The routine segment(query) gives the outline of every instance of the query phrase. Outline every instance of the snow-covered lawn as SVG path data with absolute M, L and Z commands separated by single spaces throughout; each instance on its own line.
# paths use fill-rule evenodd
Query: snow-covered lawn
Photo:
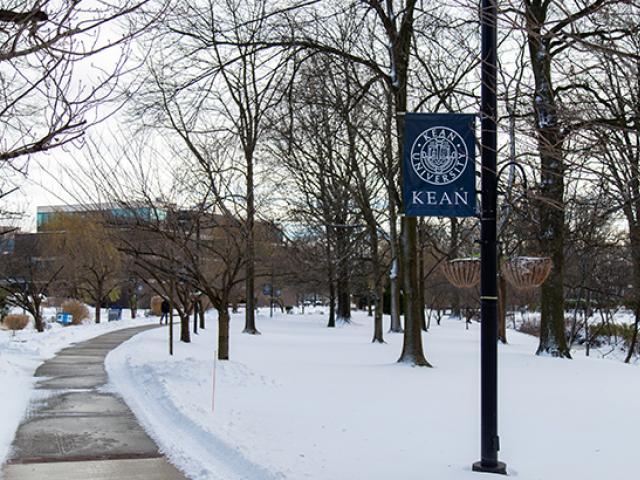
M 130 319 L 130 311 L 123 311 L 123 320 L 108 323 L 106 313 L 102 324 L 89 323 L 84 325 L 63 327 L 54 323 L 51 328 L 41 333 L 34 330 L 32 326 L 13 335 L 11 331 L 0 330 L 0 465 L 5 460 L 17 428 L 24 415 L 33 391 L 34 381 L 33 374 L 36 368 L 45 360 L 54 356 L 57 351 L 73 343 L 82 341 L 115 330 L 159 321 L 157 317 Z M 52 312 L 45 312 L 45 318 L 49 317 Z
M 386 334 L 387 345 L 371 344 L 372 320 L 358 312 L 353 325 L 330 329 L 325 328 L 325 314 L 257 316 L 261 336 L 244 335 L 242 315 L 232 316 L 230 362 L 217 362 L 215 405 L 212 412 L 212 382 L 217 329 L 214 315 L 189 345 L 176 343 L 174 358 L 167 355 L 167 329 L 156 330 L 137 335 L 106 357 L 113 390 L 119 391 L 170 459 L 194 479 L 236 480 L 303 479 L 329 480 L 422 479 L 447 480 L 493 478 L 471 472 L 471 464 L 479 458 L 479 325 L 474 323 L 467 332 L 463 321 L 445 320 L 424 335 L 426 355 L 436 368 L 422 369 L 396 363 L 401 347 L 401 335 Z M 510 345 L 500 346 L 500 411 L 501 459 L 507 462 L 510 475 L 526 480 L 635 478 L 638 471 L 636 440 L 640 429 L 637 401 L 640 396 L 639 368 L 612 361 L 579 356 L 571 361 L 533 356 L 538 340 L 509 330 Z

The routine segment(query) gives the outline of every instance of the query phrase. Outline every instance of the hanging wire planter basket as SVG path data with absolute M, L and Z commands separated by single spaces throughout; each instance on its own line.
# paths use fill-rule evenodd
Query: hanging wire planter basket
M 523 257 L 514 257 L 504 262 L 501 266 L 501 273 L 504 277 L 514 288 L 522 290 L 534 288 L 541 286 L 547 278 L 553 266 L 551 258 L 547 257 Z
M 480 281 L 480 260 L 475 258 L 465 258 L 461 259 L 456 259 L 443 263 L 441 267 L 443 273 L 450 283 L 459 288 L 471 288 L 477 285 Z

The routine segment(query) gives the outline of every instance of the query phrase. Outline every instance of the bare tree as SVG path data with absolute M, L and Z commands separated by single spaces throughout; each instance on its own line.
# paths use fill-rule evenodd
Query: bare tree
M 217 103 L 212 107 L 219 110 L 229 126 L 228 130 L 239 142 L 243 157 L 246 186 L 245 200 L 246 204 L 245 229 L 246 242 L 245 261 L 246 292 L 245 333 L 259 334 L 255 324 L 255 224 L 256 216 L 255 193 L 255 164 L 260 141 L 264 135 L 265 116 L 280 100 L 283 91 L 279 85 L 288 77 L 287 58 L 283 49 L 263 51 L 251 45 L 251 41 L 269 27 L 267 20 L 268 1 L 262 0 L 243 2 L 233 0 L 210 1 L 200 6 L 190 5 L 169 26 L 170 33 L 181 35 L 181 43 L 185 42 L 201 55 L 203 50 L 211 51 L 212 61 L 190 76 L 184 78 L 183 82 L 200 90 L 200 96 L 190 100 L 206 104 Z M 225 86 L 222 91 L 218 84 Z
M 617 35 L 616 29 L 604 29 L 594 21 L 599 13 L 625 3 L 614 0 L 600 0 L 567 2 L 540 0 L 528 0 L 505 11 L 513 26 L 520 26 L 526 37 L 532 84 L 531 101 L 532 129 L 539 161 L 539 175 L 536 196 L 539 250 L 552 257 L 554 268 L 541 289 L 541 323 L 540 342 L 537 353 L 561 357 L 570 358 L 565 336 L 563 280 L 564 276 L 565 220 L 567 173 L 571 168 L 580 169 L 579 163 L 572 166 L 570 143 L 582 126 L 579 107 L 571 102 L 572 94 L 582 88 L 580 83 L 575 81 L 575 66 L 584 61 L 584 53 L 593 40 L 602 37 L 610 38 Z
M 2 71 L 0 94 L 2 105 L 0 112 L 0 161 L 4 167 L 25 171 L 29 155 L 65 145 L 81 137 L 88 125 L 97 121 L 96 109 L 114 95 L 118 78 L 124 74 L 128 50 L 127 44 L 134 36 L 156 19 L 164 7 L 161 2 L 153 3 L 149 0 L 128 0 L 117 2 L 108 1 L 90 5 L 86 2 L 45 0 L 41 2 L 12 1 L 10 9 L 0 10 L 0 67 Z M 109 50 L 111 61 L 102 63 L 103 69 L 90 67 L 89 59 L 98 57 Z M 130 16 L 144 9 L 145 13 L 134 22 Z M 87 82 L 87 70 L 91 72 L 92 80 Z M 158 6 L 156 14 L 150 13 Z
M 53 234 L 19 234 L 16 239 L 15 249 L 11 254 L 2 256 L 2 267 L 3 275 L 0 281 L 0 288 L 6 295 L 7 304 L 23 308 L 34 318 L 35 326 L 38 332 L 44 331 L 44 322 L 42 316 L 41 306 L 51 288 L 57 280 L 64 266 L 51 241 Z
M 330 307 L 328 326 L 333 328 L 337 321 L 350 322 L 351 284 L 354 240 L 357 235 L 356 207 L 352 199 L 355 162 L 355 132 L 349 126 L 350 107 L 340 103 L 353 100 L 344 96 L 340 67 L 330 57 L 316 56 L 301 68 L 295 84 L 287 96 L 288 101 L 281 111 L 276 114 L 284 118 L 285 122 L 274 120 L 271 125 L 274 139 L 273 154 L 285 171 L 286 182 L 298 193 L 288 192 L 292 216 L 325 236 L 325 254 Z
M 255 271 L 256 167 L 265 130 L 265 116 L 279 101 L 283 91 L 279 86 L 289 75 L 287 67 L 288 61 L 285 48 L 262 50 L 252 44 L 253 40 L 269 28 L 268 3 L 264 0 L 241 1 L 233 0 L 209 0 L 204 2 L 181 5 L 168 17 L 151 44 L 152 51 L 149 63 L 155 79 L 154 84 L 143 88 L 145 97 L 138 103 L 145 109 L 159 98 L 155 93 L 160 89 L 176 108 L 184 113 L 183 117 L 196 126 L 201 134 L 207 131 L 219 136 L 227 136 L 240 153 L 234 166 L 244 176 L 245 190 L 244 230 L 246 245 L 245 252 L 246 304 L 244 333 L 259 334 L 255 321 L 255 278 L 262 273 Z
M 627 224 L 633 291 L 631 306 L 636 315 L 631 342 L 625 361 L 630 363 L 637 342 L 640 317 L 640 103 L 640 30 L 635 19 L 640 12 L 638 5 L 620 5 L 613 13 L 607 12 L 606 19 L 612 30 L 619 33 L 615 37 L 605 36 L 593 40 L 597 47 L 593 66 L 584 73 L 579 99 L 587 105 L 584 121 L 587 126 L 581 142 L 593 155 L 589 167 L 592 179 L 601 186 L 604 195 L 611 206 L 609 213 L 614 215 L 621 212 Z

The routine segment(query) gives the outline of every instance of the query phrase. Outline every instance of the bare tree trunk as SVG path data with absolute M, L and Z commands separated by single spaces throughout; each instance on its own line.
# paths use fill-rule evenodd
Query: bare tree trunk
M 198 319 L 199 303 L 196 298 L 194 298 L 193 305 L 193 332 L 194 334 L 198 334 Z
M 638 339 L 638 332 L 640 321 L 640 229 L 632 223 L 633 220 L 632 215 L 628 215 L 629 228 L 630 232 L 630 244 L 632 260 L 632 268 L 634 291 L 634 307 L 635 317 L 634 328 L 628 351 L 625 359 L 625 363 L 630 363 L 637 345 Z
M 337 312 L 336 321 L 346 323 L 350 323 L 351 319 L 351 299 L 349 267 L 349 255 L 347 241 L 347 237 L 348 233 L 344 231 L 346 229 L 338 229 L 336 236 L 336 256 L 338 261 L 336 282 L 337 292 Z
M 331 247 L 331 228 L 328 224 L 326 227 L 326 258 L 328 270 L 329 303 L 329 317 L 327 327 L 330 328 L 334 328 L 336 323 L 335 306 L 336 301 L 335 282 L 335 269 L 333 261 L 333 257 Z
M 542 240 L 542 251 L 550 254 L 554 265 L 548 278 L 541 288 L 541 310 L 540 343 L 537 351 L 538 355 L 549 355 L 557 357 L 571 358 L 566 340 L 564 316 L 564 299 L 563 286 L 564 270 L 563 266 L 564 258 L 564 242 L 563 238 L 564 218 L 563 209 L 557 213 L 556 209 L 545 206 L 540 208 L 548 213 L 541 213 L 544 218 L 540 223 L 543 234 L 550 231 L 548 238 Z
M 337 282 L 337 312 L 336 319 L 338 322 L 349 323 L 351 320 L 351 315 L 350 288 L 348 276 L 339 274 Z
M 640 316 L 638 311 L 636 308 L 635 315 L 634 329 L 632 335 L 627 354 L 625 358 L 624 363 L 630 363 L 633 356 L 635 352 L 638 339 L 638 332 L 640 324 Z
M 38 332 L 43 332 L 44 330 L 44 323 L 42 317 L 40 305 L 40 301 L 38 300 L 34 300 L 34 313 L 33 311 L 34 321 L 35 327 Z
M 378 236 L 375 223 L 372 222 L 369 224 L 372 253 L 373 274 L 374 278 L 374 297 L 375 307 L 373 343 L 384 343 L 383 332 L 383 313 L 384 291 L 384 270 L 378 249 Z M 370 297 L 369 305 L 371 305 L 371 295 Z
M 398 279 L 399 273 L 398 258 L 393 259 L 390 277 L 390 312 L 391 316 L 390 329 L 389 331 L 395 333 L 402 333 L 403 329 L 400 316 L 400 295 Z
M 374 335 L 372 341 L 374 343 L 384 343 L 383 332 L 383 314 L 384 292 L 384 285 L 382 281 L 381 281 L 376 284 L 375 306 L 374 327 Z
M 419 239 L 418 240 L 418 289 L 419 295 L 418 293 L 420 308 L 420 315 L 421 331 L 427 331 L 426 311 L 425 304 L 425 295 L 424 288 L 425 290 L 424 271 L 424 258 L 423 235 L 423 221 L 421 218 L 418 230 Z
M 43 332 L 44 330 L 44 323 L 42 319 L 42 315 L 41 314 L 37 314 L 34 318 L 34 321 L 36 329 L 39 332 Z
M 252 154 L 245 154 L 247 164 L 246 177 L 247 199 L 246 242 L 246 266 L 245 270 L 246 274 L 245 288 L 246 304 L 244 333 L 251 334 L 260 334 L 255 325 L 255 290 L 254 286 L 255 278 L 255 244 L 254 233 L 255 211 L 254 191 L 253 162 Z M 275 288 L 272 283 L 271 289 Z
M 585 356 L 589 357 L 590 353 L 591 340 L 588 320 L 587 320 L 584 327 L 585 329 L 585 340 L 586 338 L 585 347 Z
M 457 258 L 459 254 L 458 252 L 459 246 L 459 219 L 453 216 L 450 220 L 451 225 L 450 248 L 450 255 L 451 259 Z M 451 294 L 451 316 L 457 318 L 461 318 L 460 299 L 460 294 L 459 289 L 455 288 L 450 290 Z
M 416 234 L 416 217 L 403 217 L 402 222 L 403 227 L 401 232 L 402 244 L 403 271 L 405 322 L 403 349 L 398 361 L 418 366 L 431 366 L 425 357 L 423 352 L 420 316 L 420 306 L 418 293 L 416 289 L 417 283 L 416 247 L 417 243 Z
M 336 305 L 336 289 L 334 281 L 330 281 L 329 286 L 329 318 L 327 327 L 334 328 L 336 324 L 336 311 L 335 313 Z
M 552 258 L 553 268 L 547 280 L 541 287 L 541 312 L 540 341 L 537 354 L 571 358 L 565 336 L 563 279 L 564 278 L 564 138 L 560 128 L 555 90 L 552 83 L 551 66 L 551 39 L 543 33 L 549 6 L 547 2 L 525 2 L 528 42 L 530 56 L 535 85 L 535 92 L 533 101 L 539 154 L 541 164 L 539 208 L 539 232 L 541 250 Z
M 180 337 L 180 341 L 186 343 L 190 343 L 190 316 L 188 311 L 185 307 L 185 309 L 180 315 L 181 330 Z
M 218 309 L 219 334 L 218 335 L 218 360 L 229 360 L 229 329 L 230 319 L 228 309 L 226 306 Z
M 246 298 L 245 325 L 242 333 L 253 334 L 260 334 L 255 323 L 255 296 L 253 295 L 254 289 L 254 285 L 255 273 L 253 268 L 249 268 L 247 264 L 247 278 L 245 282 Z
M 404 329 L 403 348 L 399 361 L 418 366 L 431 366 L 424 356 L 422 340 L 419 289 L 417 266 L 417 218 L 404 216 L 401 219 L 401 263 L 405 325 Z M 398 158 L 403 159 L 404 124 L 398 115 L 406 113 L 407 107 L 407 77 L 410 54 L 411 36 L 409 31 L 405 31 L 395 44 L 392 53 L 396 68 L 396 73 L 399 80 L 394 88 L 394 99 L 398 147 Z M 400 172 L 399 184 L 403 185 L 403 176 L 401 167 Z
M 199 325 L 200 330 L 201 329 L 205 329 L 206 325 L 205 324 L 205 314 L 204 303 L 202 298 L 198 298 L 198 302 L 197 300 L 198 305 Z
M 95 286 L 96 286 L 95 290 L 92 292 L 96 295 L 94 297 L 96 302 L 95 309 L 95 323 L 98 324 L 101 322 L 101 305 L 102 301 L 105 296 L 104 290 L 105 286 L 102 279 L 98 278 Z
M 398 247 L 397 220 L 396 202 L 392 186 L 396 180 L 395 175 L 393 150 L 393 146 L 391 140 L 393 132 L 392 133 L 393 110 L 392 111 L 393 102 L 391 94 L 389 94 L 387 100 L 386 139 L 385 148 L 387 152 L 388 189 L 389 211 L 389 232 L 390 236 L 389 240 L 392 265 L 390 275 L 390 313 L 391 319 L 389 332 L 399 333 L 403 332 L 400 316 L 400 292 L 398 280 L 399 272 Z

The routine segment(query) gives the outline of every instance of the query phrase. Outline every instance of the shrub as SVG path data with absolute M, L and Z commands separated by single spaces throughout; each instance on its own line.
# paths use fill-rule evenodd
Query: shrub
M 540 333 L 540 325 L 538 321 L 534 320 L 525 320 L 518 326 L 517 330 L 523 333 L 534 336 L 539 337 Z
M 634 334 L 634 325 L 628 324 L 600 323 L 598 324 L 590 325 L 591 344 L 595 344 L 610 343 L 612 337 L 623 340 L 626 346 L 630 345 Z
M 61 306 L 64 313 L 72 314 L 72 324 L 77 325 L 81 324 L 84 320 L 89 318 L 90 315 L 89 310 L 85 304 L 77 300 L 70 299 L 64 301 Z
M 162 314 L 161 307 L 163 300 L 162 296 L 156 295 L 152 297 L 151 296 L 150 304 L 150 308 L 153 315 L 159 316 Z
M 16 330 L 21 330 L 25 328 L 28 324 L 30 319 L 29 316 L 21 314 L 8 314 L 4 319 L 4 325 L 9 329 L 13 330 L 14 334 Z

